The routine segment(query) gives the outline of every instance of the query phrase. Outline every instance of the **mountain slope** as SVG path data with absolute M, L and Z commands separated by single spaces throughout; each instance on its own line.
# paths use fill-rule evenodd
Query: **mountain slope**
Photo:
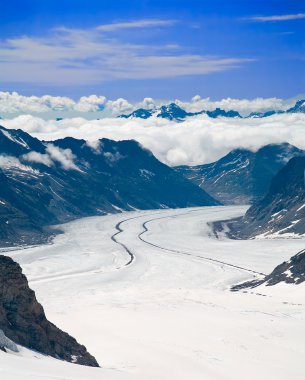
M 243 218 L 230 225 L 232 234 L 240 238 L 250 238 L 262 234 L 267 237 L 275 235 L 279 237 L 305 235 L 305 187 L 304 183 L 305 157 L 293 157 L 273 178 L 267 195 L 261 200 L 251 206 Z
M 248 115 L 249 118 L 262 118 L 270 116 L 277 114 L 292 113 L 305 113 L 305 100 L 298 100 L 293 107 L 290 108 L 284 111 L 285 110 L 272 110 L 265 112 L 253 112 Z
M 141 108 L 139 109 L 138 109 L 129 114 L 124 114 L 119 116 L 119 118 L 130 118 L 134 117 L 135 118 L 139 118 L 146 119 L 152 116 L 153 112 L 150 110 L 145 109 Z
M 167 166 L 158 161 L 152 154 L 134 141 L 114 141 L 103 139 L 93 146 L 88 145 L 86 141 L 68 138 L 51 142 L 42 142 L 33 138 L 22 131 L 7 130 L 0 126 L 0 178 L 2 186 L 0 188 L 0 244 L 10 245 L 14 239 L 18 243 L 32 243 L 45 240 L 49 235 L 44 233 L 44 226 L 68 221 L 77 217 L 117 212 L 119 208 L 124 210 L 213 205 L 217 203 L 212 197 Z
M 266 193 L 271 179 L 287 162 L 291 157 L 302 154 L 304 152 L 288 143 L 267 145 L 261 148 L 256 152 L 243 149 L 236 149 L 214 163 L 190 167 L 186 166 L 176 167 L 177 172 L 183 175 L 207 191 L 214 197 L 225 204 L 246 204 L 251 203 L 260 198 Z
M 297 101 L 295 105 L 286 111 L 288 113 L 305 113 L 305 100 L 300 100 L 298 101 Z
M 144 109 L 142 108 L 138 109 L 127 115 L 121 115 L 118 117 L 123 118 L 138 118 L 147 119 L 150 117 L 154 116 L 160 118 L 164 118 L 170 120 L 182 121 L 184 119 L 189 116 L 193 116 L 196 114 L 187 112 L 176 104 L 174 103 L 170 103 L 170 104 L 149 110 Z

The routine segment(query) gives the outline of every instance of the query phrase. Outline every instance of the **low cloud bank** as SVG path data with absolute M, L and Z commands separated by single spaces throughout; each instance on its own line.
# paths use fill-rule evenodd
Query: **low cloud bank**
M 263 112 L 273 110 L 285 110 L 291 107 L 295 104 L 295 100 L 286 100 L 278 98 L 265 98 L 243 99 L 226 98 L 218 101 L 212 101 L 209 97 L 205 98 L 201 98 L 198 94 L 192 98 L 190 102 L 185 102 L 178 100 L 175 101 L 178 105 L 184 109 L 189 112 L 198 112 L 202 110 L 213 110 L 218 107 L 227 111 L 232 110 L 238 111 L 241 115 L 248 115 L 252 112 Z
M 141 101 L 132 103 L 122 97 L 115 100 L 109 100 L 104 96 L 92 95 L 88 96 L 84 96 L 76 100 L 66 97 L 45 95 L 40 97 L 34 96 L 25 96 L 21 95 L 16 92 L 0 92 L 0 116 L 7 115 L 5 116 L 20 114 L 24 113 L 31 114 L 55 113 L 59 116 L 65 113 L 69 113 L 73 116 L 77 115 L 94 114 L 98 113 L 98 117 L 117 116 L 124 113 L 129 113 L 138 108 L 151 109 L 155 107 L 173 102 L 190 112 L 195 112 L 205 110 L 212 110 L 218 107 L 227 110 L 233 109 L 244 115 L 247 115 L 252 112 L 263 112 L 271 110 L 284 110 L 294 105 L 296 99 L 287 100 L 275 98 L 236 99 L 230 98 L 214 101 L 209 98 L 202 98 L 198 95 L 194 96 L 190 101 L 172 100 L 158 100 L 147 97 Z
M 270 143 L 288 142 L 305 150 L 305 114 L 281 114 L 261 119 L 232 119 L 226 118 L 212 119 L 204 115 L 190 118 L 180 124 L 160 118 L 151 118 L 146 120 L 134 119 L 107 118 L 99 120 L 87 120 L 83 118 L 72 118 L 59 121 L 53 120 L 45 120 L 29 115 L 24 115 L 11 119 L 1 120 L 0 124 L 8 128 L 15 129 L 20 128 L 38 138 L 49 141 L 69 136 L 86 140 L 93 146 L 98 146 L 96 141 L 101 138 L 106 138 L 118 140 L 134 139 L 153 152 L 155 156 L 163 162 L 171 166 L 184 164 L 194 165 L 212 162 L 221 157 L 233 149 L 241 147 L 253 150 Z M 66 157 L 68 161 L 73 162 L 73 157 Z
M 21 95 L 16 92 L 0 92 L 0 112 L 5 114 L 24 113 L 40 113 L 54 111 L 96 112 L 104 108 L 106 100 L 104 96 L 91 95 L 81 97 L 77 102 L 68 97 L 44 95 L 40 97 L 36 96 L 25 96 Z

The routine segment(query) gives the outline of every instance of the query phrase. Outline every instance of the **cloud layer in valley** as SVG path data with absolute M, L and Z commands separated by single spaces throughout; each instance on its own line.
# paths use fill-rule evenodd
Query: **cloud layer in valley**
M 171 166 L 184 164 L 193 165 L 211 162 L 221 157 L 233 149 L 242 147 L 254 150 L 269 143 L 275 143 L 288 142 L 301 148 L 305 149 L 305 136 L 304 132 L 305 114 L 282 114 L 260 119 L 232 119 L 226 118 L 212 119 L 205 115 L 190 118 L 180 124 L 164 119 L 154 117 L 146 120 L 137 119 L 106 118 L 98 120 L 89 120 L 80 117 L 60 120 L 45 120 L 41 118 L 29 115 L 23 115 L 10 119 L 0 120 L 3 126 L 14 129 L 21 128 L 27 132 L 41 139 L 49 141 L 69 136 L 88 140 L 92 146 L 99 146 L 95 141 L 103 137 L 118 140 L 134 139 L 153 152 L 158 159 Z

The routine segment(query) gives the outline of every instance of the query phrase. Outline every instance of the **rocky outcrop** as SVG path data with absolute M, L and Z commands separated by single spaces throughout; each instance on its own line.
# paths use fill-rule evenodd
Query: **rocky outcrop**
M 83 365 L 97 367 L 98 364 L 94 357 L 88 353 L 85 347 L 81 345 L 72 337 L 58 328 L 53 324 L 47 320 L 43 308 L 36 298 L 34 291 L 29 288 L 27 280 L 19 265 L 10 258 L 0 254 L 0 328 L 6 337 L 17 344 L 50 356 L 67 361 Z
M 305 250 L 302 250 L 288 260 L 280 264 L 268 275 L 263 278 L 264 279 L 250 281 L 240 284 L 233 286 L 231 290 L 236 291 L 248 288 L 254 288 L 260 285 L 265 284 L 266 286 L 270 286 L 275 285 L 280 283 L 295 284 L 297 285 L 303 283 L 305 280 Z
M 9 350 L 15 352 L 19 352 L 17 345 L 11 340 L 5 336 L 4 332 L 1 329 L 0 331 L 0 350 L 7 352 L 7 350 Z

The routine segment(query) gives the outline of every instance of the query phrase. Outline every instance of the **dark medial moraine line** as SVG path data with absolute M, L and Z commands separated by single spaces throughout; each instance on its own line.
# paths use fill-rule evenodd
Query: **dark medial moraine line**
M 150 245 L 156 248 L 179 254 L 197 258 L 219 264 L 223 265 L 251 273 L 255 275 L 266 276 L 266 274 L 246 268 L 242 267 L 232 264 L 208 257 L 194 254 L 188 252 L 167 248 L 150 242 L 144 239 L 143 235 L 148 232 L 147 224 L 153 221 L 162 219 L 171 218 L 175 218 L 182 215 L 186 215 L 192 212 L 197 212 L 202 210 L 192 210 L 182 214 L 162 217 L 152 219 L 145 221 L 142 225 L 143 230 L 138 236 L 139 239 L 146 244 Z M 124 231 L 121 227 L 122 224 L 127 221 L 143 217 L 141 216 L 134 217 L 126 219 L 117 223 L 115 227 L 117 232 L 111 236 L 111 240 L 123 247 L 125 251 L 129 254 L 130 258 L 128 262 L 124 265 L 125 267 L 131 264 L 135 259 L 135 255 L 131 251 L 125 244 L 118 241 L 116 237 Z

